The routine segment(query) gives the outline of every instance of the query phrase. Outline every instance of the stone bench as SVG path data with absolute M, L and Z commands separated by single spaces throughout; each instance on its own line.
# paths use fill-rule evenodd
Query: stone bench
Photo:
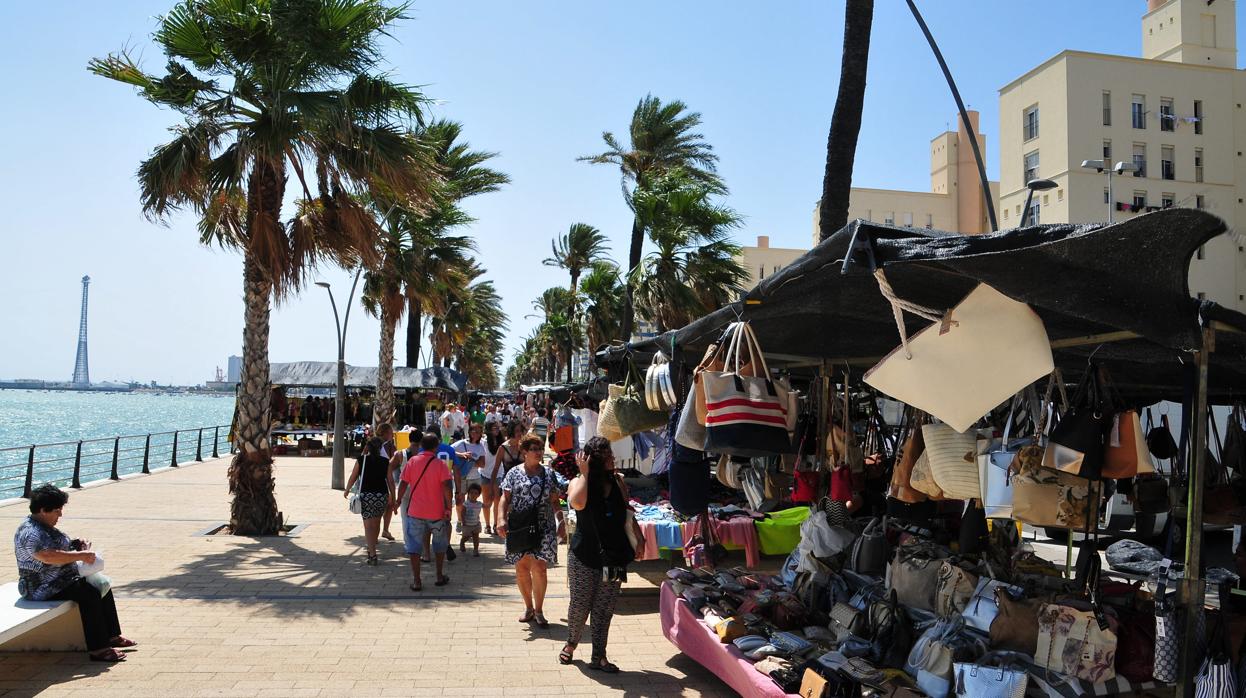
M 16 581 L 0 585 L 0 651 L 85 651 L 85 642 L 77 606 L 74 601 L 31 601 L 21 598 Z

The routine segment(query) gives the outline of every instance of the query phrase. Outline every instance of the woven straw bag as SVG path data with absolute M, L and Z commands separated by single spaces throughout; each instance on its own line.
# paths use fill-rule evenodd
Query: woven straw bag
M 929 424 L 922 427 L 925 454 L 928 458 L 932 476 L 946 498 L 967 500 L 982 497 L 977 460 L 977 436 L 975 431 L 961 433 L 946 424 Z

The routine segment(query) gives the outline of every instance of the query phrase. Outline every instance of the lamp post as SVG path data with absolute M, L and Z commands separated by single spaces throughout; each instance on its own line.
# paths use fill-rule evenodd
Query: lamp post
M 338 341 L 338 359 L 337 366 L 331 482 L 331 489 L 341 490 L 345 488 L 344 462 L 345 456 L 344 415 L 345 389 L 344 383 L 345 377 L 344 345 L 350 310 L 358 281 L 362 272 L 362 266 L 354 277 L 344 316 L 340 319 L 330 284 L 323 281 L 314 282 L 328 292 L 335 319 Z
M 1114 223 L 1114 210 L 1115 206 L 1112 180 L 1113 172 L 1120 174 L 1127 172 L 1135 172 L 1139 169 L 1134 163 L 1124 162 L 1117 162 L 1113 168 L 1109 166 L 1110 162 L 1100 159 L 1094 160 L 1082 160 L 1081 168 L 1093 169 L 1100 173 L 1106 172 L 1108 181 L 1108 224 Z
M 1019 227 L 1025 227 L 1032 213 L 1031 205 L 1035 191 L 1049 190 L 1058 186 L 1057 182 L 1047 179 L 1035 179 L 1027 182 L 1027 195 L 1021 221 Z

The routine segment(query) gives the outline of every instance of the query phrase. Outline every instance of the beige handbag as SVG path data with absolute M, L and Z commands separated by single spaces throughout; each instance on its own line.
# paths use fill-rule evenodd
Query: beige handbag
M 1042 468 L 1036 471 L 1015 473 L 1012 478 L 1013 500 L 1013 518 L 1034 526 L 1040 526 L 1084 530 L 1088 527 L 1088 515 L 1093 513 L 1092 509 L 1098 483 L 1063 472 Z
M 940 616 L 946 618 L 963 612 L 973 595 L 977 584 L 976 576 L 950 562 L 944 561 L 940 569 L 935 597 L 935 612 Z
M 695 410 L 698 423 L 705 425 L 708 412 L 706 401 L 706 395 L 701 374 L 707 371 L 723 371 L 726 365 L 726 353 L 738 323 L 732 323 L 726 330 L 723 341 L 719 343 L 711 344 L 707 349 L 700 364 L 694 369 L 693 382 L 693 390 L 695 394 Z M 753 376 L 755 373 L 751 364 L 742 361 L 738 372 L 742 376 Z
M 931 471 L 928 451 L 923 451 L 916 460 L 910 475 L 909 485 L 913 489 L 925 495 L 930 499 L 935 500 L 946 499 L 942 490 L 935 481 Z
M 1091 683 L 1107 682 L 1115 678 L 1115 660 L 1118 622 L 1114 615 L 1106 615 L 1108 628 L 1101 628 L 1094 612 L 1081 610 L 1060 604 L 1043 604 L 1038 612 L 1038 635 L 1034 660 L 1038 666 Z
M 608 398 L 600 403 L 600 411 L 597 429 L 599 435 L 612 442 L 624 439 L 624 433 L 620 427 L 615 409 L 618 398 L 623 395 L 625 390 L 623 385 L 611 384 L 608 387 Z
M 961 433 L 946 424 L 927 424 L 922 427 L 923 440 L 933 479 L 946 498 L 967 500 L 981 497 L 977 456 L 977 431 Z
M 902 344 L 864 375 L 865 382 L 892 397 L 929 413 L 959 431 L 967 430 L 986 413 L 1028 385 L 1051 372 L 1054 366 L 1049 340 L 1041 319 L 1025 304 L 1010 299 L 986 284 L 980 284 L 956 306 L 945 314 L 942 322 L 935 322 L 910 338 L 901 335 Z M 899 301 L 892 301 L 898 316 L 901 306 Z M 880 285 L 885 284 L 885 277 L 880 277 Z

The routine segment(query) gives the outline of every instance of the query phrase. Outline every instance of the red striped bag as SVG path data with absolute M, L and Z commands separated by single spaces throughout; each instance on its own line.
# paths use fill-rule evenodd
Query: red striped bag
M 756 338 L 749 324 L 741 321 L 735 325 L 724 359 L 724 371 L 704 371 L 701 376 L 706 398 L 706 452 L 750 457 L 793 452 L 792 442 L 787 430 L 789 397 L 787 388 L 772 380 Z M 745 375 L 755 372 L 757 376 Z

